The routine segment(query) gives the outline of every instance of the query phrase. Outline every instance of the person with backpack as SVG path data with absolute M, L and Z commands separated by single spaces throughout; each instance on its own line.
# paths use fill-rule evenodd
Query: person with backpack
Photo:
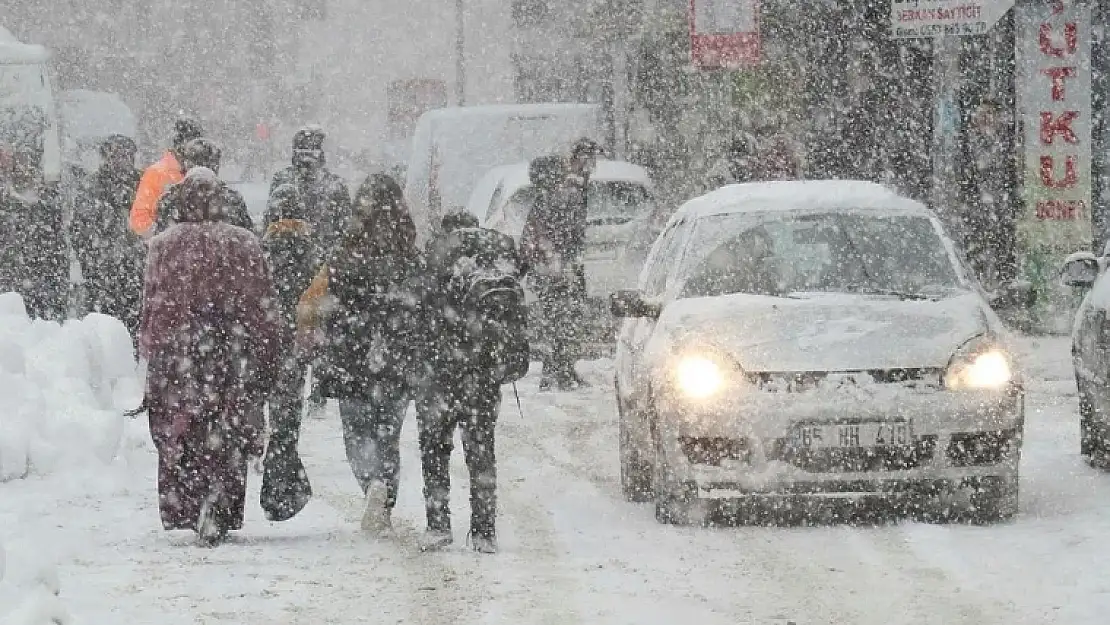
M 496 493 L 495 426 L 502 398 L 501 385 L 517 381 L 528 372 L 527 316 L 521 280 L 527 269 L 511 237 L 479 226 L 474 215 L 456 211 L 443 217 L 441 232 L 427 244 L 428 281 L 424 307 L 428 340 L 426 362 L 429 367 L 417 406 L 427 520 L 427 529 L 421 540 L 421 550 L 439 550 L 453 543 L 449 504 L 450 485 L 449 464 L 455 429 L 459 428 L 470 479 L 471 520 L 469 538 L 474 549 L 482 553 L 496 553 Z
M 312 228 L 292 185 L 281 185 L 270 197 L 267 208 L 269 225 L 260 242 L 275 286 L 280 317 L 282 361 L 277 375 L 277 383 L 269 397 L 270 438 L 263 464 L 264 470 L 260 501 L 270 521 L 282 521 L 291 518 L 301 511 L 311 497 L 312 491 L 297 450 L 303 410 L 303 390 L 305 383 L 307 363 L 297 355 L 295 343 L 297 305 L 301 296 L 309 287 L 319 267 L 320 253 L 313 236 Z
M 356 193 L 355 212 L 344 238 L 314 279 L 298 306 L 298 343 L 317 358 L 320 391 L 324 397 L 338 399 L 348 462 L 366 497 L 362 529 L 377 535 L 388 534 L 399 484 L 399 437 L 405 412 L 412 397 L 420 360 L 423 326 L 420 303 L 423 260 L 415 244 L 416 230 L 397 181 L 382 173 L 369 176 Z

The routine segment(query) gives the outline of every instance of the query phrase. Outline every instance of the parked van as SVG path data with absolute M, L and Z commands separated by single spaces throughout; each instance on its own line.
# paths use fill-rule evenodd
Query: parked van
M 45 47 L 18 42 L 6 29 L 0 27 L 0 123 L 8 123 L 29 113 L 42 116 L 42 120 L 45 125 L 43 165 L 45 182 L 58 182 L 61 177 L 61 150 L 58 118 L 48 69 L 49 53 Z
M 599 140 L 603 137 L 600 107 L 592 104 L 527 104 L 448 108 L 429 111 L 420 117 L 414 135 L 407 175 L 405 192 L 422 242 L 426 240 L 445 212 L 453 208 L 465 208 L 476 183 L 494 167 L 528 161 L 541 155 L 568 151 L 575 140 L 584 136 Z

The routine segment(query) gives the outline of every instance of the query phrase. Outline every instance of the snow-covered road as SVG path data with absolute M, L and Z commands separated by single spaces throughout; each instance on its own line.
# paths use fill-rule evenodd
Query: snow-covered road
M 212 551 L 194 548 L 189 534 L 166 534 L 157 528 L 154 457 L 141 424 L 133 424 L 120 459 L 111 466 L 79 473 L 0 484 L 0 540 L 8 549 L 9 578 L 0 589 L 0 603 L 26 598 L 31 576 L 56 566 L 63 604 L 76 622 L 89 625 L 215 623 L 595 624 L 875 623 L 1102 624 L 1110 605 L 1110 475 L 1088 468 L 1077 455 L 1076 401 L 1065 340 L 1025 340 L 1031 367 L 1021 516 L 1011 524 L 993 527 L 896 522 L 868 526 L 680 528 L 657 525 L 650 506 L 623 502 L 617 481 L 616 418 L 604 362 L 583 367 L 596 388 L 579 394 L 537 395 L 533 377 L 521 383 L 524 418 L 508 397 L 499 423 L 500 555 L 479 557 L 462 545 L 468 514 L 462 458 L 455 458 L 456 547 L 443 554 L 420 554 L 413 545 L 423 520 L 414 423 L 406 422 L 396 540 L 370 541 L 356 529 L 362 503 L 344 460 L 337 415 L 306 421 L 302 447 L 317 496 L 301 515 L 286 524 L 268 524 L 253 503 L 246 528 L 231 544 Z

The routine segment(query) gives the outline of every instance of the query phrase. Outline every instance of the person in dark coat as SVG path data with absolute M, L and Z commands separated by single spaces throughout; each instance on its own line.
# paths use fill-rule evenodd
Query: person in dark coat
M 292 185 L 305 207 L 306 213 L 315 233 L 317 244 L 327 255 L 334 251 L 343 237 L 352 212 L 352 201 L 348 187 L 341 177 L 331 172 L 326 166 L 326 158 L 323 147 L 326 135 L 320 127 L 308 126 L 297 131 L 293 139 L 293 156 L 291 165 L 275 174 L 272 180 L 270 190 L 271 196 L 280 185 Z
M 561 390 L 571 390 L 587 384 L 576 374 L 574 366 L 579 350 L 579 319 L 584 311 L 586 294 L 585 271 L 582 257 L 585 252 L 589 180 L 596 165 L 596 157 L 604 151 L 594 141 L 583 139 L 576 143 L 561 172 L 558 158 L 546 157 L 534 161 L 530 169 L 533 184 L 538 190 L 536 202 L 526 221 L 521 242 L 522 254 L 532 269 L 531 281 L 540 301 L 545 326 L 543 334 L 550 339 L 550 348 L 544 356 L 540 388 L 546 390 L 556 387 Z
M 82 185 L 76 196 L 70 234 L 71 242 L 84 279 L 88 310 L 119 318 L 134 336 L 138 329 L 145 256 L 145 243 L 129 229 L 128 220 L 141 173 L 134 165 L 137 149 L 133 140 L 123 135 L 112 135 L 100 145 L 101 165 Z
M 43 172 L 43 137 L 46 124 L 36 108 L 26 114 L 0 121 L 0 152 L 6 152 L 6 157 L 0 159 L 0 292 L 18 292 L 22 297 L 28 314 L 33 319 L 63 320 L 67 314 L 68 258 L 63 225 L 63 201 L 56 183 L 45 183 Z
M 277 384 L 269 397 L 270 439 L 265 459 L 262 492 L 262 506 L 271 520 L 285 520 L 295 515 L 307 504 L 312 492 L 297 451 L 303 411 L 303 395 L 307 365 L 297 354 L 295 343 L 297 305 L 301 296 L 307 291 L 320 265 L 320 252 L 313 237 L 312 228 L 292 185 L 281 185 L 272 195 L 267 207 L 268 227 L 261 241 L 275 287 L 282 326 L 282 362 Z
M 298 313 L 299 344 L 310 348 L 318 344 L 319 382 L 322 396 L 338 399 L 348 461 L 366 499 L 362 528 L 380 535 L 391 530 L 391 512 L 396 501 L 399 482 L 399 437 L 406 408 L 412 397 L 415 375 L 419 366 L 423 328 L 420 305 L 422 258 L 415 245 L 416 230 L 397 182 L 382 173 L 369 176 L 356 195 L 355 214 L 340 246 L 333 252 L 300 302 Z
M 449 502 L 450 490 L 450 459 L 455 431 L 459 429 L 470 480 L 470 542 L 476 550 L 483 553 L 496 553 L 496 476 L 495 427 L 502 399 L 501 388 L 504 381 L 487 361 L 488 346 L 476 340 L 473 320 L 454 295 L 456 282 L 468 272 L 479 271 L 495 266 L 520 281 L 528 268 L 511 237 L 479 226 L 477 218 L 463 210 L 445 215 L 440 232 L 427 243 L 426 256 L 429 277 L 423 300 L 427 333 L 424 383 L 418 393 L 417 408 L 427 522 L 427 529 L 421 540 L 421 549 L 427 551 L 438 550 L 453 542 Z M 524 372 L 527 368 L 526 329 L 522 323 L 519 329 L 523 342 Z M 524 318 L 522 293 L 521 311 Z
M 262 455 L 264 425 L 262 411 L 253 409 L 255 397 L 268 395 L 280 364 L 281 325 L 273 305 L 276 295 L 260 244 L 253 234 L 224 222 L 219 182 L 213 171 L 195 167 L 181 184 L 178 225 L 152 239 L 149 247 L 139 345 L 141 357 L 149 362 L 145 400 L 152 437 L 159 455 L 158 489 L 161 519 L 165 529 L 195 529 L 202 545 L 221 543 L 229 531 L 242 528 L 248 459 Z
M 324 150 L 325 133 L 319 126 L 306 126 L 295 133 L 292 142 L 292 165 L 274 174 L 270 189 L 271 196 L 279 186 L 290 185 L 295 189 L 298 199 L 303 205 L 313 230 L 317 246 L 326 257 L 335 251 L 345 231 L 352 212 L 351 196 L 346 182 L 326 167 L 326 158 Z M 319 413 L 325 408 L 326 399 L 321 396 L 313 367 L 313 381 L 309 401 L 309 408 L 312 413 Z M 269 228 L 271 219 L 267 218 L 263 228 Z
M 181 164 L 183 176 L 196 167 L 208 169 L 219 175 L 222 152 L 210 139 L 198 138 L 187 143 L 181 151 Z M 228 185 L 222 180 L 218 180 L 220 200 L 223 205 L 221 212 L 226 222 L 253 232 L 254 226 L 245 201 L 240 193 Z M 157 217 L 152 233 L 165 232 L 169 227 L 178 221 L 180 185 L 176 184 L 168 187 L 163 196 L 159 199 Z

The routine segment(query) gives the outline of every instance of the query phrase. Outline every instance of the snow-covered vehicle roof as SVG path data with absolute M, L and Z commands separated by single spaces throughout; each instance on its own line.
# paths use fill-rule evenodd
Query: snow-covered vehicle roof
M 36 64 L 48 62 L 50 56 L 49 51 L 42 45 L 19 43 L 7 30 L 0 34 L 0 64 Z
M 888 188 L 878 184 L 862 181 L 821 180 L 817 181 L 783 181 L 748 183 L 729 185 L 689 201 L 674 214 L 673 220 L 750 212 L 788 211 L 803 210 L 810 211 L 877 210 L 903 214 L 932 215 L 927 207 L 921 203 L 900 195 Z
M 576 113 L 592 114 L 599 108 L 594 104 L 570 103 L 537 103 L 535 104 L 515 104 L 449 107 L 431 110 L 421 115 L 421 121 L 426 121 L 432 123 L 461 122 L 487 118 L 502 118 L 515 115 L 523 116 L 560 115 Z
M 500 188 L 502 197 L 507 200 L 519 189 L 531 186 L 529 175 L 529 162 L 495 167 L 485 174 L 475 186 L 466 207 L 468 211 L 483 220 L 487 217 L 493 195 Z M 596 182 L 626 182 L 642 186 L 650 190 L 652 186 L 649 172 L 643 167 L 623 161 L 599 160 L 595 171 L 590 180 Z

